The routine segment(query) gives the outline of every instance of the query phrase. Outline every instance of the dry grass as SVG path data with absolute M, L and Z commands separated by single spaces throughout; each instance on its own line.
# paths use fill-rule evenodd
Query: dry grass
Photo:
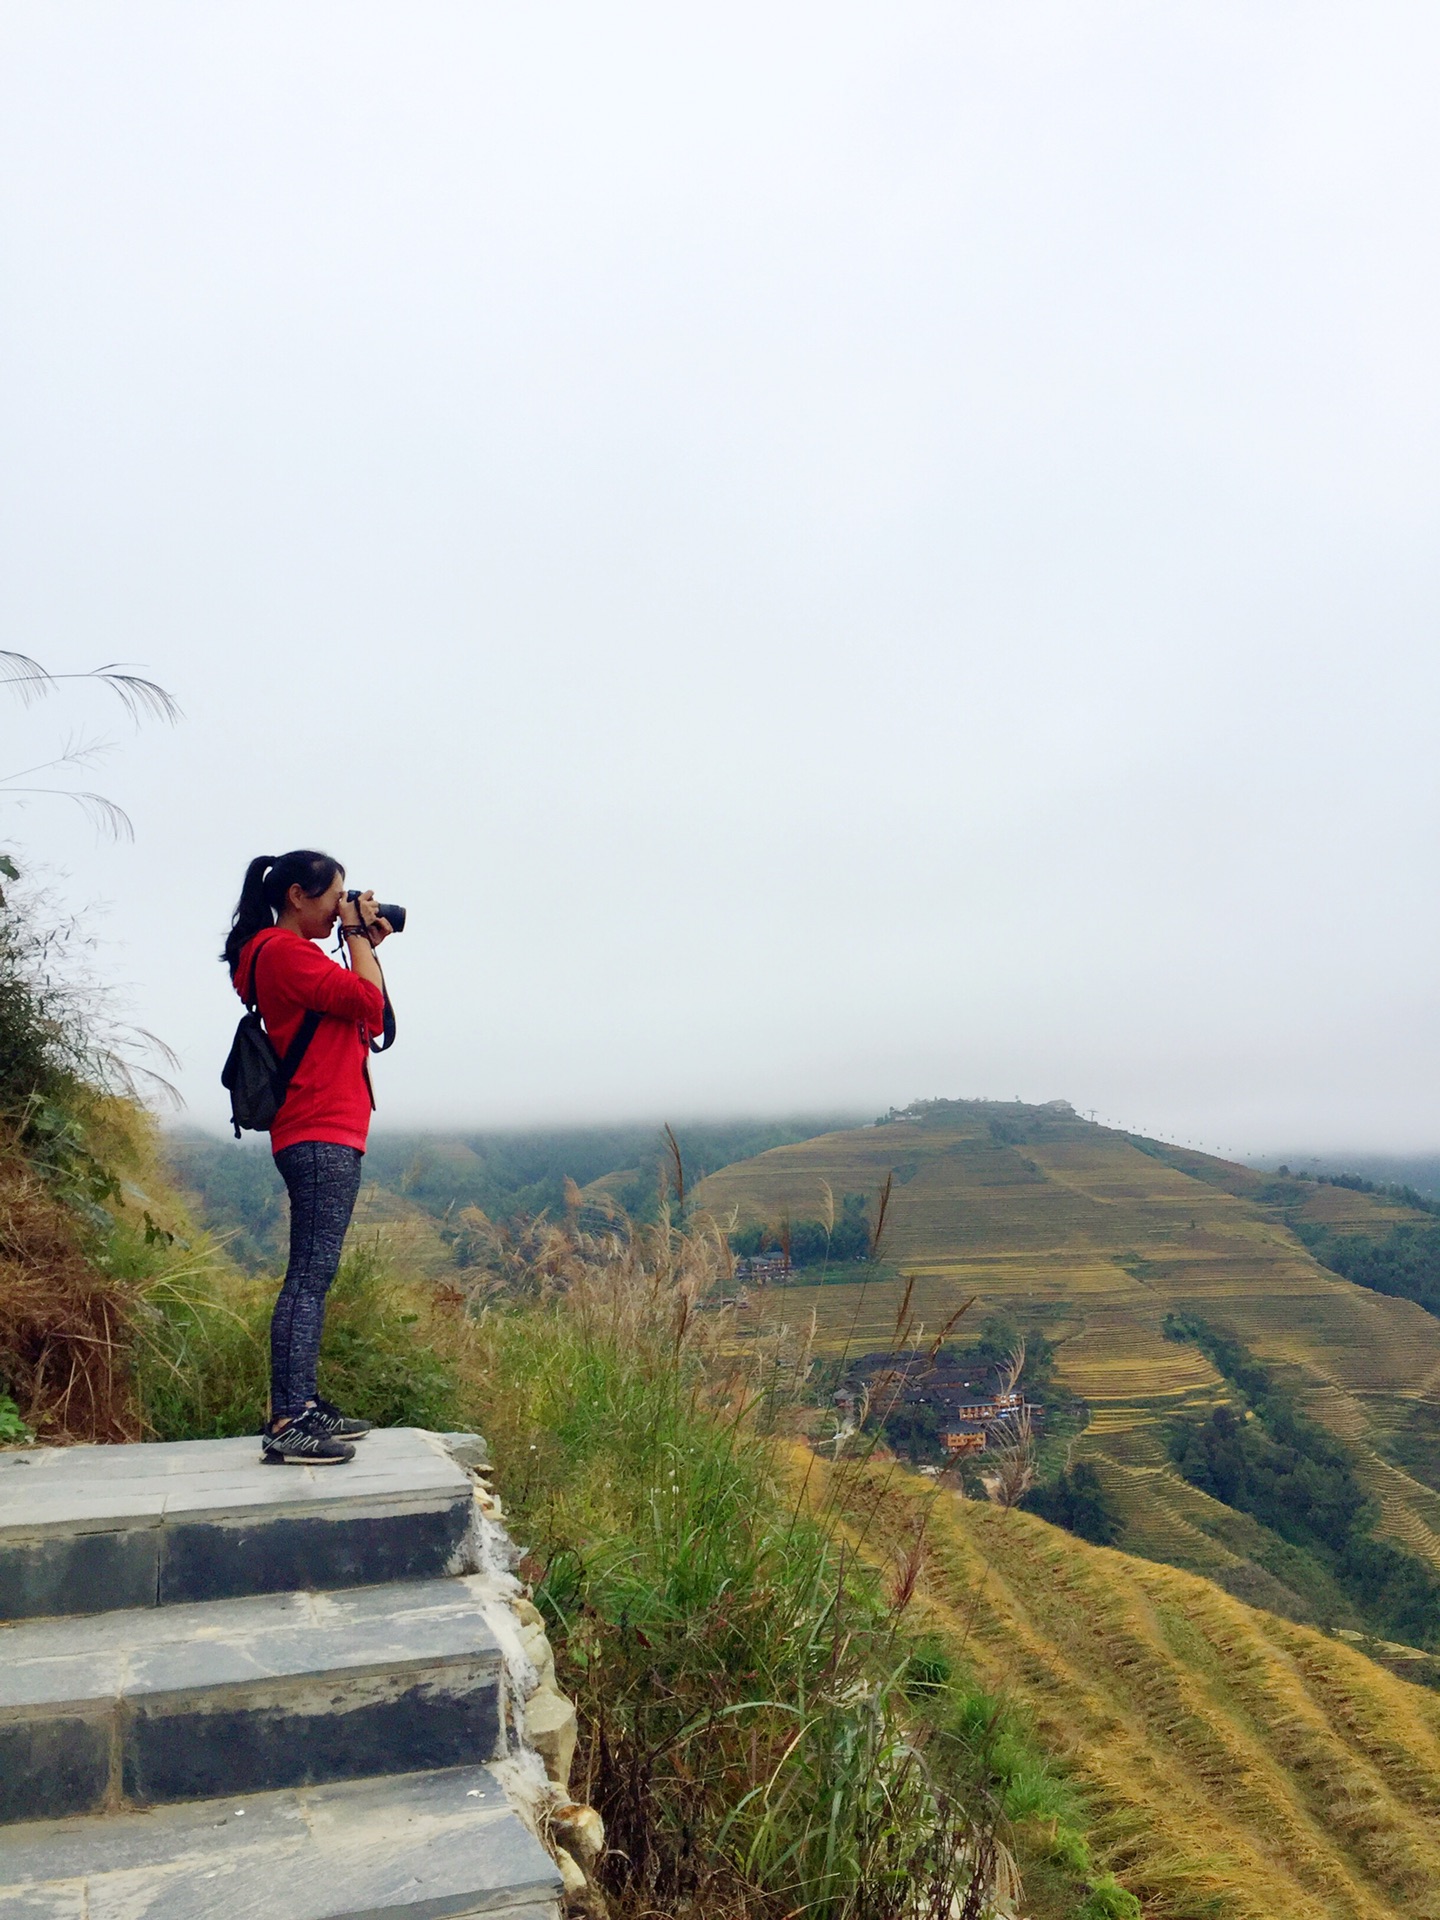
M 55 1199 L 17 1153 L 0 1152 L 0 1371 L 26 1425 L 46 1440 L 124 1441 L 141 1437 L 131 1363 L 135 1296 L 128 1284 L 95 1268 L 74 1214 Z
M 810 1468 L 812 1489 L 846 1511 L 853 1540 L 878 1562 L 899 1551 L 927 1509 L 929 1551 L 918 1594 L 942 1633 L 970 1656 L 992 1688 L 1031 1709 L 1051 1750 L 1068 1755 L 1090 1790 L 1110 1862 L 1153 1920 L 1187 1920 L 1205 1913 L 1248 1920 L 1435 1920 L 1440 1914 L 1440 1697 L 1396 1679 L 1338 1640 L 1246 1607 L 1205 1580 L 1087 1544 L 1032 1517 L 936 1495 L 907 1474 Z
M 0 1390 L 14 1400 L 24 1423 L 39 1439 L 52 1443 L 133 1441 L 146 1436 L 137 1383 L 136 1360 L 154 1317 L 147 1298 L 156 1284 L 181 1285 L 217 1267 L 219 1259 L 202 1239 L 196 1252 L 185 1243 L 192 1230 L 159 1165 L 154 1122 L 130 1101 L 79 1091 L 76 1096 L 75 1138 L 84 1141 L 83 1168 L 112 1170 L 114 1179 L 102 1209 L 63 1178 L 43 1178 L 30 1155 L 19 1147 L 12 1129 L 0 1126 Z

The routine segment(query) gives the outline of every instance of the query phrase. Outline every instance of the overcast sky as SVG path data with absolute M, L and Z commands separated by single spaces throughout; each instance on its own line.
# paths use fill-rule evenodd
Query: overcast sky
M 218 1071 L 238 1009 L 215 957 L 248 858 L 318 844 L 414 916 L 386 953 L 402 1041 L 377 1070 L 382 1120 L 411 1126 L 885 1106 L 921 1095 L 1064 1096 L 1104 1117 L 1229 1149 L 1440 1146 L 1436 853 L 1440 578 L 1440 14 L 1425 4 L 973 4 L 260 4 L 9 4 L 0 20 L 0 643 L 67 670 L 117 658 L 146 664 L 185 707 L 180 727 L 128 733 L 94 783 L 130 810 L 135 845 L 106 846 L 60 801 L 0 813 L 4 833 L 89 905 L 135 1014 L 178 1048 L 192 1120 L 221 1123 Z M 0 708 L 8 772 L 109 713 L 83 691 L 41 709 Z

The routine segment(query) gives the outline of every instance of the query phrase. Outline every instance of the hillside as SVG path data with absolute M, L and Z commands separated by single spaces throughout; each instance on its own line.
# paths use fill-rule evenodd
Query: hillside
M 752 1295 L 752 1325 L 816 1317 L 820 1351 L 862 1353 L 890 1339 L 905 1278 L 914 1276 L 913 1310 L 933 1333 L 972 1295 L 971 1325 L 997 1309 L 1043 1331 L 1058 1346 L 1057 1378 L 1091 1410 L 1076 1452 L 1095 1461 L 1125 1518 L 1127 1550 L 1206 1574 L 1243 1598 L 1305 1619 L 1314 1609 L 1286 1583 L 1273 1540 L 1253 1521 L 1185 1483 L 1168 1461 L 1165 1424 L 1177 1413 L 1212 1406 L 1227 1389 L 1199 1348 L 1164 1338 L 1166 1315 L 1192 1315 L 1230 1329 L 1295 1392 L 1305 1411 L 1351 1447 L 1364 1484 L 1381 1505 L 1380 1531 L 1440 1567 L 1440 1454 L 1430 1410 L 1440 1404 L 1440 1321 L 1412 1303 L 1356 1287 L 1317 1264 L 1288 1223 L 1375 1234 L 1420 1215 L 1384 1195 L 1287 1180 L 1087 1123 L 1066 1108 L 940 1101 L 888 1122 L 782 1147 L 709 1175 L 698 1192 L 704 1205 L 741 1223 L 816 1217 L 830 1193 L 876 1195 L 890 1172 L 895 1176 L 880 1255 L 888 1275 L 866 1282 L 864 1266 L 831 1272 L 825 1285 L 797 1284 Z
M 910 1473 L 875 1469 L 844 1479 L 812 1465 L 811 1494 L 838 1496 L 860 1551 L 877 1563 L 910 1551 L 919 1517 L 926 1514 L 929 1553 L 919 1593 L 942 1640 L 966 1653 L 992 1690 L 1029 1710 L 1049 1750 L 1067 1757 L 1087 1791 L 1109 1864 L 1141 1900 L 1148 1920 L 1434 1920 L 1440 1908 L 1440 1696 L 1394 1678 L 1342 1642 L 1239 1603 L 1206 1580 L 1083 1542 L 1030 1516 L 938 1494 Z
M 476 1208 L 495 1221 L 564 1214 L 568 1181 L 593 1193 L 602 1189 L 636 1218 L 654 1218 L 661 1193 L 674 1190 L 677 1176 L 670 1143 L 661 1125 L 647 1125 L 452 1134 L 375 1131 L 369 1143 L 359 1221 L 381 1231 L 381 1241 L 428 1273 L 465 1264 L 460 1216 Z M 171 1175 L 208 1229 L 224 1239 L 230 1257 L 251 1273 L 271 1273 L 284 1264 L 286 1209 L 283 1186 L 263 1140 L 231 1141 L 190 1128 L 171 1128 L 163 1138 Z M 834 1115 L 678 1124 L 673 1134 L 687 1179 L 694 1180 L 713 1168 L 847 1124 L 851 1117 Z

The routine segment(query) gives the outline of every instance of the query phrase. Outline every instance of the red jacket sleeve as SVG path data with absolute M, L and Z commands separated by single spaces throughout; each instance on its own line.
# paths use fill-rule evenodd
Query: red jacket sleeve
M 271 939 L 264 943 L 262 977 L 269 971 L 271 992 L 276 990 L 301 1008 L 363 1023 L 377 1033 L 383 1023 L 384 997 L 381 988 L 360 978 L 322 953 L 314 944 L 303 939 Z

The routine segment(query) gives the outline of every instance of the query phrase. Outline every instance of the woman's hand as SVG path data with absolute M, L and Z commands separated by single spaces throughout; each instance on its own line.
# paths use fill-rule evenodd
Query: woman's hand
M 369 935 L 372 946 L 376 946 L 393 931 L 391 924 L 378 913 L 376 897 L 373 890 L 365 890 L 356 901 L 342 900 L 341 911 L 346 925 L 363 925 Z M 354 914 L 356 918 L 349 918 L 348 914 Z

